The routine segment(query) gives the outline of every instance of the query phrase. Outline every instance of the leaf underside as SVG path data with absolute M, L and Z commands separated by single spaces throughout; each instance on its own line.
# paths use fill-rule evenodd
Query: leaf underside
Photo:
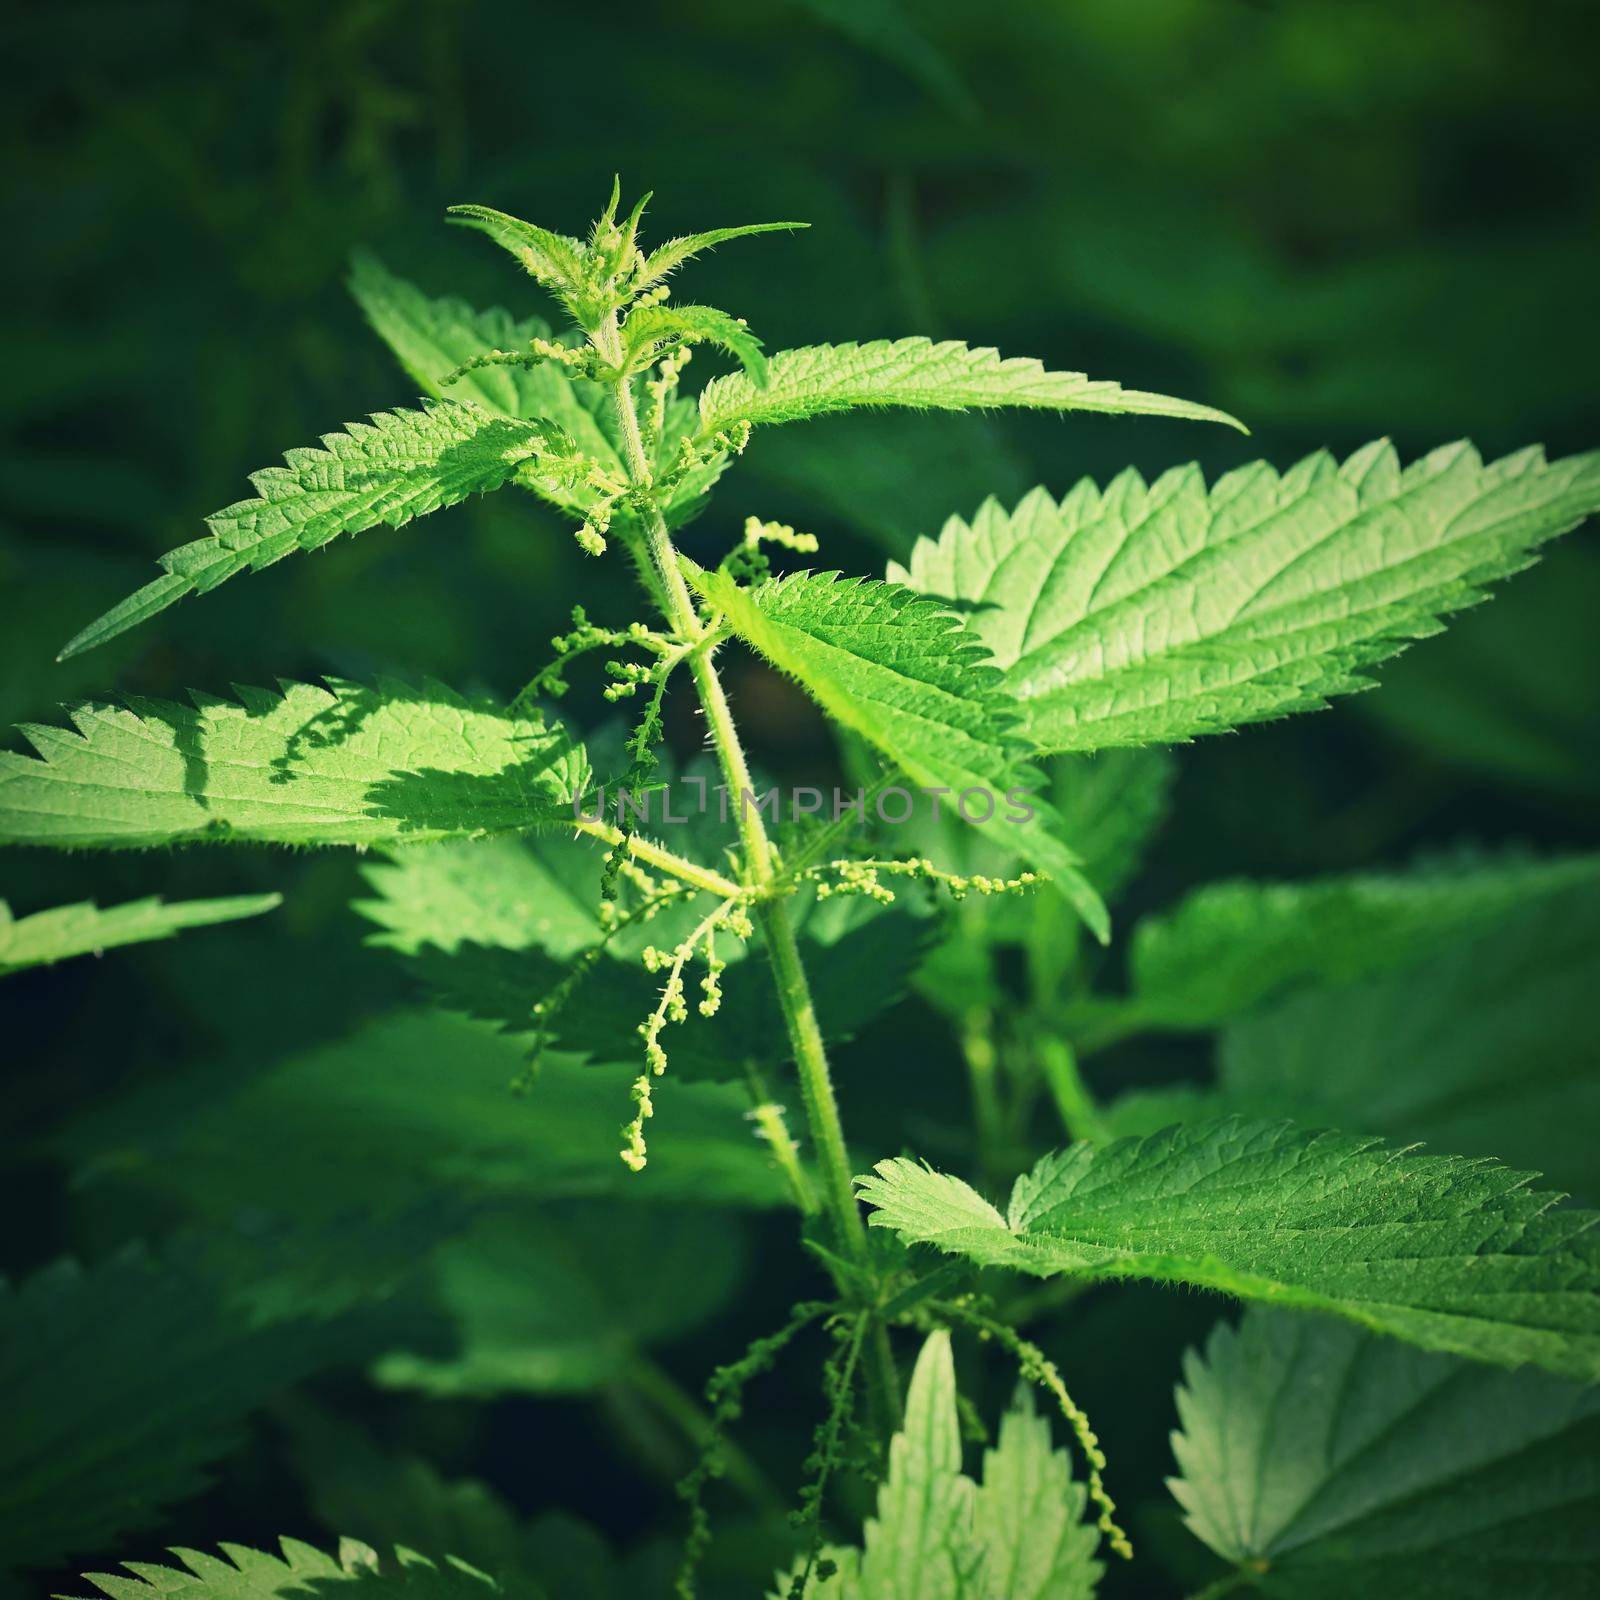
M 1016 1182 L 1005 1217 L 965 1183 L 902 1158 L 883 1162 L 858 1184 L 877 1225 L 891 1228 L 908 1243 L 930 1243 L 986 1267 L 1006 1267 L 1041 1277 L 1134 1278 L 1198 1286 L 1303 1309 L 1329 1311 L 1421 1346 L 1506 1365 L 1529 1363 L 1582 1380 L 1600 1378 L 1600 1242 L 1594 1213 L 1557 1205 L 1559 1196 L 1527 1188 L 1528 1177 L 1487 1160 L 1417 1155 L 1367 1137 L 1303 1131 L 1290 1124 L 1226 1118 L 1096 1147 L 1082 1144 L 1049 1156 Z

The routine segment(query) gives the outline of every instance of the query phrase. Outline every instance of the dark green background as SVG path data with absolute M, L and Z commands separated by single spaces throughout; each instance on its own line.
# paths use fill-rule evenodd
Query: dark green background
M 6 354 L 0 409 L 0 709 L 8 726 L 81 696 L 389 671 L 508 694 L 529 674 L 574 599 L 610 620 L 631 614 L 625 570 L 581 558 L 563 526 L 514 496 L 355 539 L 177 608 L 112 646 L 57 668 L 52 654 L 288 446 L 412 394 L 342 291 L 347 253 L 363 245 L 427 288 L 541 311 L 536 291 L 483 242 L 440 225 L 446 203 L 476 200 L 577 233 L 618 170 L 628 191 L 652 187 L 651 235 L 774 217 L 810 219 L 811 232 L 730 245 L 692 269 L 691 294 L 743 314 L 770 345 L 931 332 L 1226 407 L 1255 437 L 1137 418 L 832 420 L 760 441 L 685 544 L 715 552 L 748 512 L 799 520 L 822 536 L 824 564 L 867 572 L 986 495 L 1197 458 L 1212 469 L 1393 435 L 1406 455 L 1466 434 L 1491 454 L 1542 440 L 1557 454 L 1600 439 L 1594 7 L 1571 0 L 1091 0 L 517 5 L 513 3 L 60 3 L 14 17 L 4 53 Z M 1216 875 L 1292 875 L 1388 862 L 1459 840 L 1593 847 L 1600 698 L 1600 553 L 1581 533 L 1492 603 L 1387 669 L 1379 694 L 1183 752 L 1176 810 L 1130 912 Z M 55 858 L 6 853 L 0 891 L 19 913 L 65 901 L 282 889 L 288 905 L 270 920 L 6 982 L 0 1118 L 11 1132 L 0 1266 L 20 1274 L 70 1248 L 101 1254 L 115 1239 L 80 1218 L 47 1141 L 78 1108 L 180 1067 L 330 1039 L 405 992 L 389 965 L 361 947 L 350 858 L 247 853 Z M 353 1386 L 342 1398 L 384 1435 L 491 1480 L 519 1506 L 568 1505 L 628 1545 L 672 1530 L 676 1506 L 603 1410 L 575 1402 L 473 1408 L 374 1400 Z M 1159 1496 L 1177 1350 L 1214 1316 L 1212 1303 L 1134 1294 L 1079 1306 L 1052 1335 L 1132 1503 Z M 937 1024 L 903 1005 L 839 1058 L 846 1121 L 862 1152 L 957 1149 L 964 1103 L 958 1056 Z M 265 1433 L 224 1471 L 219 1488 L 127 1553 L 317 1529 Z M 805 1270 L 778 1220 L 746 1293 L 721 1322 L 664 1355 L 688 1386 L 781 1312 Z M 812 774 L 833 760 L 823 728 L 787 687 L 745 665 L 733 685 L 760 756 L 772 769 Z M 800 1363 L 772 1389 L 759 1443 L 789 1484 L 812 1413 Z M 1164 1593 L 1152 1561 L 1118 1580 L 1117 1593 Z M 1167 1056 L 1126 1062 L 1133 1077 L 1171 1073 Z

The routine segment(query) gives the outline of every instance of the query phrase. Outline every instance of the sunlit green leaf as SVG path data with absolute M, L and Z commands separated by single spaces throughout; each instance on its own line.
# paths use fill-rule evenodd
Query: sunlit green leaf
M 102 704 L 78 708 L 72 731 L 33 724 L 23 729 L 39 756 L 0 752 L 0 842 L 61 847 L 145 848 L 187 841 L 346 845 L 467 837 L 571 822 L 573 801 L 588 784 L 586 762 L 560 726 L 462 698 L 436 684 L 414 689 L 391 681 L 372 688 L 332 680 L 326 688 L 290 683 L 279 692 L 237 688 L 235 701 L 194 694 L 191 705 L 130 698 L 125 709 Z
M 965 1183 L 902 1158 L 885 1161 L 858 1183 L 878 1225 L 986 1267 L 1003 1267 L 1041 1277 L 1136 1278 L 1208 1288 L 1303 1309 L 1330 1311 L 1419 1345 L 1506 1365 L 1533 1364 L 1581 1380 L 1600 1377 L 1600 1244 L 1595 1213 L 1559 1206 L 1558 1196 L 1528 1188 L 1529 1177 L 1485 1160 L 1411 1154 L 1371 1138 L 1301 1131 L 1288 1124 L 1227 1118 L 1093 1148 L 1083 1143 L 1049 1156 L 1017 1181 L 1005 1216 Z
M 965 611 L 1026 711 L 1028 731 L 1042 750 L 1074 750 L 1173 742 L 1323 705 L 1330 697 L 1370 686 L 1362 670 L 1442 628 L 1443 616 L 1482 600 L 1490 584 L 1530 564 L 1540 544 L 1573 528 L 1600 505 L 1600 452 L 1549 462 L 1534 448 L 1486 465 L 1470 444 L 1448 444 L 1403 469 L 1392 446 L 1380 440 L 1339 463 L 1322 452 L 1281 474 L 1260 461 L 1224 475 L 1208 488 L 1197 466 L 1174 469 L 1150 485 L 1130 470 L 1102 489 L 1085 479 L 1058 503 L 1039 489 L 1009 513 L 991 501 L 970 524 L 956 518 L 890 575 Z
M 553 423 L 499 416 L 469 401 L 447 399 L 427 402 L 422 410 L 386 412 L 323 437 L 322 446 L 289 452 L 286 466 L 265 468 L 250 479 L 259 497 L 234 504 L 207 518 L 208 536 L 162 556 L 163 574 L 76 635 L 61 651 L 63 659 L 94 647 L 147 620 L 188 594 L 208 592 L 238 573 L 261 570 L 292 553 L 319 549 L 340 535 L 383 525 L 393 527 L 503 485 L 516 474 L 565 478 L 579 461 L 572 439 Z

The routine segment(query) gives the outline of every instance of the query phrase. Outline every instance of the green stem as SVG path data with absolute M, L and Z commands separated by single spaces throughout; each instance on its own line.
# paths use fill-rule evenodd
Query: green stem
M 1068 1137 L 1103 1144 L 1110 1136 L 1110 1131 L 1103 1115 L 1081 1074 L 1073 1047 L 1063 1036 L 1042 1033 L 1034 1040 L 1037 1058 Z
M 824 1203 L 841 1250 L 860 1268 L 870 1267 L 870 1254 L 865 1226 L 853 1190 L 852 1173 L 824 1043 L 787 907 L 779 898 L 760 898 L 756 907 L 797 1067 L 805 1110 L 818 1156 Z M 776 876 L 775 854 L 756 805 L 748 763 L 727 698 L 708 649 L 694 649 L 688 659 L 709 732 L 734 808 L 745 859 L 746 882 L 760 895 Z M 646 494 L 639 495 L 639 509 L 667 620 L 681 641 L 695 641 L 703 630 L 659 505 Z M 613 387 L 629 480 L 640 490 L 648 490 L 651 478 L 630 381 L 622 378 Z M 899 1412 L 899 1390 L 886 1328 L 879 1324 L 874 1337 L 874 1371 L 879 1407 L 886 1425 L 893 1427 Z M 609 361 L 621 358 L 615 315 L 594 333 L 597 347 Z
M 626 847 L 630 855 L 697 888 L 726 899 L 737 897 L 741 892 L 740 887 L 722 875 L 701 866 L 638 835 L 627 835 Z M 573 822 L 578 831 L 613 846 L 625 838 L 621 830 L 601 819 L 577 817 Z

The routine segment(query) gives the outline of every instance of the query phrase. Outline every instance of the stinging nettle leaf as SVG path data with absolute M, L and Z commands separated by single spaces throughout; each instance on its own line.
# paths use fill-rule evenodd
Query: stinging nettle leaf
M 744 320 L 713 307 L 700 305 L 651 305 L 638 306 L 628 317 L 621 330 L 630 360 L 644 364 L 659 349 L 675 344 L 711 343 L 733 355 L 758 385 L 766 383 L 767 361 L 760 340 L 748 327 Z
M 6 1427 L 0 1430 L 0 1569 L 48 1568 L 157 1521 L 162 1510 L 203 1490 L 210 1466 L 239 1444 L 246 1418 L 308 1374 L 361 1361 L 369 1353 L 367 1316 L 402 1280 L 419 1253 L 438 1243 L 437 1210 L 430 1216 L 366 1222 L 335 1217 L 314 1233 L 252 1228 L 185 1235 L 154 1253 L 136 1244 L 87 1269 L 63 1259 L 11 1287 L 0 1279 L 0 1378 L 7 1396 Z
M 1050 874 L 1099 937 L 1107 937 L 1109 925 L 1104 906 L 1077 866 L 1077 858 L 1049 825 L 1054 815 L 1015 732 L 1016 716 L 983 649 L 942 609 L 893 584 L 810 571 L 745 589 L 724 573 L 706 571 L 684 561 L 690 580 L 740 637 L 799 683 L 833 717 L 876 747 L 923 789 L 939 791 L 939 804 L 956 815 L 963 808 L 982 832 Z
M 1150 485 L 1130 470 L 1102 489 L 1085 479 L 1058 503 L 1037 489 L 1009 513 L 991 501 L 969 524 L 956 518 L 889 575 L 964 610 L 1026 710 L 1028 732 L 1043 751 L 1174 742 L 1324 705 L 1330 697 L 1371 686 L 1361 670 L 1440 630 L 1444 615 L 1481 601 L 1488 585 L 1530 564 L 1538 545 L 1574 527 L 1600 506 L 1600 451 L 1548 463 L 1535 448 L 1486 464 L 1468 443 L 1446 445 L 1402 469 L 1392 445 L 1378 440 L 1340 463 L 1323 451 L 1281 474 L 1261 461 L 1222 476 L 1208 489 L 1197 466 L 1173 469 Z
M 420 1010 L 379 1015 L 343 1039 L 280 1059 L 236 1081 L 208 1061 L 170 1082 L 86 1109 L 55 1145 L 78 1173 L 87 1199 L 97 1187 L 113 1206 L 128 1189 L 208 1216 L 286 1214 L 319 1231 L 362 1208 L 527 1203 L 606 1196 L 646 1205 L 781 1207 L 792 1203 L 786 1185 L 748 1119 L 749 1095 L 745 1086 L 679 1083 L 666 1094 L 652 1126 L 650 1167 L 633 1175 L 617 1160 L 617 1134 L 638 1064 L 600 1066 L 550 1056 L 526 1096 L 509 1091 L 527 1068 L 517 1043 L 457 1016 Z
M 1000 1425 L 996 1444 L 984 1452 L 982 1480 L 976 1497 L 974 1535 L 985 1553 L 984 1574 L 991 1593 L 1012 1600 L 1090 1600 L 1103 1569 L 1095 1555 L 1101 1535 L 1092 1522 L 1085 1521 L 1087 1490 L 1073 1479 L 1071 1463 L 1065 1452 L 1054 1449 L 1049 1421 L 1038 1413 L 1032 1389 L 1020 1387 Z
M 1021 1392 L 1002 1421 L 997 1445 L 985 1452 L 981 1486 L 962 1473 L 962 1440 L 955 1373 L 948 1331 L 937 1330 L 926 1338 L 911 1377 L 902 1427 L 891 1442 L 887 1472 L 860 1549 L 831 1546 L 821 1552 L 837 1570 L 826 1579 L 813 1575 L 802 1590 L 806 1600 L 1047 1600 L 1090 1600 L 1102 1569 L 1095 1556 L 1100 1534 L 1083 1520 L 1087 1494 L 1073 1480 L 1068 1457 L 1053 1448 L 1049 1424 L 1036 1413 L 1029 1392 Z M 788 1596 L 793 1573 L 779 1578 L 772 1595 Z
M 1285 1110 L 1292 1103 L 1302 1118 L 1396 1138 L 1424 1138 L 1438 1147 L 1539 1166 L 1554 1182 L 1600 1199 L 1600 1157 L 1592 1134 L 1600 1115 L 1600 1043 L 1593 1024 L 1594 997 L 1600 990 L 1600 877 L 1599 873 L 1564 885 L 1553 880 L 1526 903 L 1470 930 L 1403 970 L 1375 974 L 1357 985 L 1300 992 L 1236 1022 L 1221 1035 L 1218 1048 L 1221 1091 L 1236 1103 Z
M 575 293 L 582 289 L 584 245 L 579 239 L 555 233 L 488 207 L 464 204 L 447 207 L 447 221 L 482 232 L 513 256 L 536 281 L 562 295 Z
M 279 894 L 267 894 L 169 903 L 153 897 L 102 909 L 88 902 L 57 907 L 15 920 L 6 902 L 0 900 L 0 976 L 115 947 L 169 938 L 181 931 L 264 914 L 282 904 Z
M 709 907 L 702 895 L 664 910 L 630 932 L 609 940 L 600 919 L 603 850 L 552 834 L 400 848 L 362 873 L 376 897 L 355 902 L 355 908 L 385 930 L 371 941 L 400 951 L 409 969 L 441 1004 L 527 1037 L 535 1031 L 534 1007 L 548 1000 L 578 955 L 597 946 L 606 951 L 556 1011 L 538 1018 L 544 1043 L 600 1063 L 637 1062 L 642 1049 L 638 1028 L 658 1005 L 663 979 L 642 963 L 646 944 L 667 948 L 690 932 Z M 903 911 L 843 897 L 806 908 L 795 920 L 809 978 L 827 1039 L 847 1038 L 900 997 L 924 939 L 924 925 Z M 792 1052 L 769 962 L 732 938 L 718 942 L 719 957 L 729 963 L 718 1013 L 708 1020 L 695 1009 L 668 1035 L 673 1077 L 743 1079 L 751 1066 L 781 1065 Z M 860 983 L 863 963 L 871 961 L 875 982 Z
M 769 358 L 766 384 L 758 386 L 746 375 L 734 374 L 713 380 L 700 394 L 701 433 L 709 437 L 744 421 L 755 425 L 776 424 L 858 407 L 892 406 L 955 411 L 1004 407 L 1146 414 L 1243 426 L 1220 411 L 1165 396 L 1124 389 L 1115 382 L 1092 380 L 1082 373 L 1050 371 L 1034 358 L 1003 359 L 994 349 L 916 338 L 860 344 L 820 345 L 782 351 Z
M 337 1560 L 299 1541 L 283 1537 L 276 1556 L 235 1544 L 222 1544 L 223 1558 L 188 1548 L 174 1548 L 171 1553 L 183 1564 L 181 1568 L 142 1562 L 125 1563 L 121 1573 L 88 1573 L 82 1578 L 109 1600 L 154 1600 L 157 1596 L 180 1600 L 302 1600 L 331 1591 L 335 1585 L 353 1584 L 353 1592 L 386 1600 L 392 1596 L 412 1600 L 490 1600 L 502 1591 L 493 1579 L 451 1556 L 436 1563 L 407 1549 L 397 1549 L 391 1561 L 381 1564 L 375 1551 L 353 1539 L 341 1541 Z
M 413 519 L 502 486 L 516 474 L 561 477 L 581 460 L 571 439 L 552 422 L 497 416 L 472 402 L 446 399 L 426 402 L 422 410 L 386 412 L 323 437 L 323 447 L 290 451 L 285 466 L 264 468 L 250 478 L 260 497 L 236 503 L 208 517 L 209 536 L 172 551 L 159 560 L 164 573 L 77 634 L 61 651 L 62 660 L 99 645 L 149 619 L 188 594 L 208 592 L 242 571 L 258 571 L 294 552 L 316 550 L 338 536 L 382 525 L 399 527 Z
M 278 692 L 238 688 L 236 701 L 195 695 L 191 706 L 132 698 L 125 709 L 91 704 L 73 713 L 74 730 L 30 724 L 23 729 L 39 756 L 0 752 L 0 842 L 61 847 L 141 848 L 187 841 L 245 841 L 284 844 L 360 845 L 465 837 L 571 823 L 573 801 L 588 785 L 587 763 L 561 727 L 464 699 L 434 684 L 416 690 L 388 681 L 375 689 L 333 680 L 327 688 L 291 683 Z
M 1228 1021 L 1299 984 L 1344 984 L 1419 960 L 1452 938 L 1494 928 L 1525 903 L 1566 890 L 1600 885 L 1600 854 L 1539 860 L 1468 855 L 1424 864 L 1411 871 L 1347 874 L 1300 882 L 1228 881 L 1202 886 L 1169 911 L 1142 919 L 1132 933 L 1129 956 L 1130 996 L 1124 1001 L 1086 1001 L 1073 1012 L 1087 1040 L 1099 1030 L 1115 1035 L 1139 1029 L 1194 1030 Z
M 610 402 L 599 385 L 570 375 L 559 363 L 474 367 L 446 389 L 440 380 L 473 358 L 491 351 L 527 351 L 533 338 L 551 338 L 551 327 L 540 318 L 515 319 L 500 307 L 478 311 L 456 297 L 433 297 L 388 271 L 376 258 L 361 251 L 352 260 L 349 288 L 366 318 L 422 392 L 434 398 L 472 401 L 499 415 L 530 420 L 543 418 L 562 428 L 584 453 L 619 471 L 622 463 L 606 425 Z M 551 485 L 530 477 L 528 486 L 545 493 Z
M 636 287 L 643 288 L 656 284 L 694 256 L 725 242 L 738 238 L 778 231 L 800 231 L 809 228 L 809 223 L 794 221 L 775 222 L 719 228 L 669 240 L 649 254 L 636 281 Z
M 1441 1600 L 1494 1600 L 1511 1595 L 1575 1600 L 1593 1593 L 1600 1574 L 1600 1391 L 1533 1372 L 1504 1373 L 1455 1358 L 1416 1351 L 1327 1318 L 1292 1316 L 1259 1307 L 1248 1311 L 1237 1328 L 1220 1324 L 1201 1352 L 1189 1351 L 1176 1401 L 1182 1426 L 1171 1441 L 1181 1476 L 1168 1481 L 1191 1531 L 1218 1555 L 1248 1574 L 1252 1588 L 1283 1600 L 1340 1600 L 1364 1592 Z
M 1203 1287 L 1301 1309 L 1326 1311 L 1428 1348 L 1504 1365 L 1533 1364 L 1579 1380 L 1600 1378 L 1600 1214 L 1558 1205 L 1559 1195 L 1529 1189 L 1529 1176 L 1482 1159 L 1419 1155 L 1372 1138 L 1301 1130 L 1287 1123 L 1226 1118 L 1094 1148 L 1084 1143 L 1046 1157 L 1015 1184 L 1006 1216 L 964 1182 L 898 1157 L 857 1182 L 876 1225 L 892 1228 L 907 1243 L 929 1243 L 985 1267 L 1004 1267 L 1042 1277 L 1135 1278 Z
M 1173 1123 L 1231 1112 L 1256 1116 L 1295 1115 L 1304 1122 L 1375 1134 L 1534 1167 L 1587 1202 L 1600 1196 L 1600 1165 L 1591 1131 L 1600 1115 L 1600 1044 L 1593 1026 L 1593 998 L 1600 983 L 1600 874 L 1528 871 L 1521 900 L 1462 923 L 1449 938 L 1420 938 L 1405 957 L 1356 981 L 1299 989 L 1231 1021 L 1217 1040 L 1218 1081 L 1214 1090 L 1188 1084 L 1127 1093 L 1107 1109 L 1108 1123 L 1118 1133 L 1150 1132 Z

